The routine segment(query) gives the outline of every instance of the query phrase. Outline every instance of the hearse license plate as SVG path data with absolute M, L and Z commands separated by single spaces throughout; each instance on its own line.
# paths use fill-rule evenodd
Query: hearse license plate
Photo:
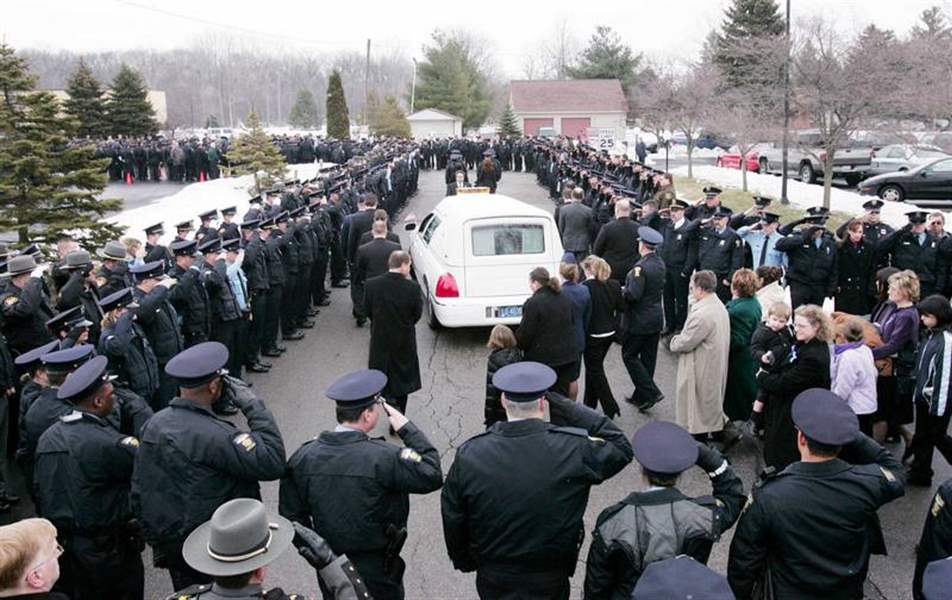
M 521 317 L 522 311 L 522 306 L 504 306 L 497 308 L 497 313 L 499 318 L 517 318 Z

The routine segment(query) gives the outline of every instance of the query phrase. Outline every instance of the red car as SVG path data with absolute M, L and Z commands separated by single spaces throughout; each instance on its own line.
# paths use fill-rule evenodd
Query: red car
M 716 166 L 720 167 L 737 169 L 741 169 L 741 156 L 738 148 L 735 146 L 729 150 L 720 155 L 716 160 Z M 759 163 L 759 145 L 757 145 L 746 154 L 746 167 L 748 172 L 759 172 L 760 168 Z

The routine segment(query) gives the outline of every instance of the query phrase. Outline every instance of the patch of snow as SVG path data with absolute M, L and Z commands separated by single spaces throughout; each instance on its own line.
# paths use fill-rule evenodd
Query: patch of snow
M 693 158 L 715 158 L 723 154 L 724 150 L 720 148 L 709 149 L 703 148 L 694 148 L 692 155 Z M 672 144 L 669 149 L 668 154 L 668 158 L 687 158 L 687 146 L 680 144 Z M 659 152 L 653 153 L 647 155 L 647 162 L 654 164 L 663 163 L 665 156 L 664 148 L 659 148 Z

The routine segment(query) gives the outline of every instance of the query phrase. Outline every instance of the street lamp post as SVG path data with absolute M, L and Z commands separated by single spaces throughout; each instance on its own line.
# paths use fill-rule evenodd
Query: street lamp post
M 411 87 L 410 112 L 412 115 L 414 111 L 415 97 L 415 89 L 417 70 L 417 62 L 415 58 L 413 58 L 413 73 Z
M 790 32 L 791 0 L 786 0 L 785 46 L 784 75 L 784 123 L 782 147 L 782 171 L 781 204 L 789 204 L 788 191 L 788 158 L 789 136 L 790 106 L 790 54 L 791 50 L 790 37 Z

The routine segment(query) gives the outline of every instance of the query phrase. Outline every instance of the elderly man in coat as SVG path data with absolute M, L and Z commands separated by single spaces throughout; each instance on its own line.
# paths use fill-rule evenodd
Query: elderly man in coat
M 670 344 L 671 352 L 679 354 L 678 372 L 676 388 L 676 421 L 697 439 L 704 442 L 712 433 L 716 439 L 721 435 L 726 419 L 723 409 L 723 400 L 726 388 L 730 342 L 730 323 L 727 311 L 716 295 L 717 277 L 711 271 L 699 271 L 692 276 L 689 287 L 691 302 L 686 321 L 681 333 L 672 337 Z

